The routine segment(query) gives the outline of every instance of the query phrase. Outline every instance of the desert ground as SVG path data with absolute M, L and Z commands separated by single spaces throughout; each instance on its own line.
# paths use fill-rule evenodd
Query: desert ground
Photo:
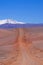
M 0 29 L 0 65 L 43 65 L 43 27 L 35 27 L 33 28 L 17 28 L 13 29 L 15 28 L 11 29 Z

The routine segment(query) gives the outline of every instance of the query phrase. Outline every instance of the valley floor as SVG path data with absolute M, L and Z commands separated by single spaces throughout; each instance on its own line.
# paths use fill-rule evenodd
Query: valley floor
M 17 29 L 0 29 L 0 65 L 43 65 L 43 30 L 42 32 L 43 28 L 31 28 L 33 29 L 27 28 L 28 29 L 24 28 L 19 28 Z

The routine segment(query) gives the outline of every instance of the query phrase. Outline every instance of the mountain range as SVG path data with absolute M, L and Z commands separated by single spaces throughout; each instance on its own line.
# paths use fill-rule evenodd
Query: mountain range
M 43 24 L 34 24 L 30 23 L 32 24 L 28 23 L 23 22 L 25 23 L 21 22 L 19 22 L 14 20 L 8 19 L 4 19 L 6 20 L 0 20 L 0 28 L 18 28 L 31 27 L 43 27 Z

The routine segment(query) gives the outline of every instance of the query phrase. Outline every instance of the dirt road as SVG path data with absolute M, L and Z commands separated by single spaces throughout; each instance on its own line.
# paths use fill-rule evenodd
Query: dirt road
M 28 54 L 26 49 L 24 45 L 26 44 L 22 41 L 23 39 L 24 34 L 23 29 L 19 29 L 19 37 L 18 42 L 20 46 L 21 55 L 22 57 L 21 64 L 19 65 L 42 65 L 33 58 L 30 57 L 32 56 Z

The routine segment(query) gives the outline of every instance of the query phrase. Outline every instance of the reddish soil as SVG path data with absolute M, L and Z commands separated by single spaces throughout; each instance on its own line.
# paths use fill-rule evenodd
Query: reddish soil
M 21 28 L 15 29 L 17 28 L 13 29 L 0 29 L 0 65 L 43 65 L 43 28 L 41 27 L 36 28 L 38 27 L 34 28 Z

